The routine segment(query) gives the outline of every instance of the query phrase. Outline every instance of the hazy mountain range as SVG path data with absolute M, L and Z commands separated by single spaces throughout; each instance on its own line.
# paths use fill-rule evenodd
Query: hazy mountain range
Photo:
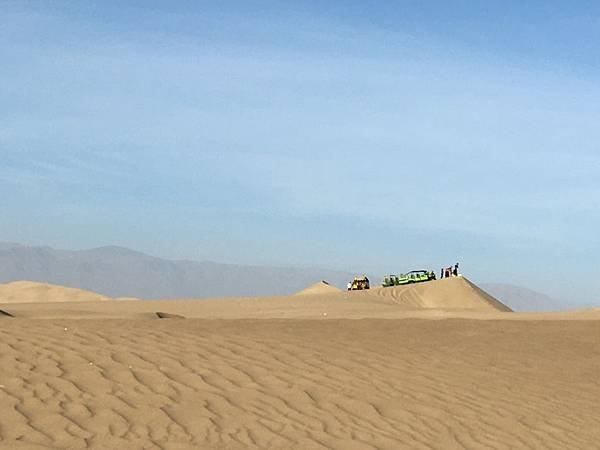
M 0 283 L 22 280 L 38 281 L 89 290 L 112 297 L 137 297 L 147 299 L 170 298 L 190 298 L 242 296 L 287 295 L 297 292 L 320 280 L 326 280 L 332 284 L 343 288 L 355 274 L 347 272 L 313 268 L 289 268 L 254 266 L 245 266 L 184 260 L 169 260 L 155 257 L 125 248 L 112 246 L 76 251 L 60 250 L 42 246 L 26 246 L 18 244 L 0 242 Z M 481 283 L 481 287 L 516 311 L 544 311 L 570 308 L 568 304 L 523 287 L 497 283 Z
M 557 311 L 561 310 L 574 309 L 579 306 L 546 295 L 527 288 L 503 283 L 482 283 L 478 285 L 487 292 L 507 305 L 515 311 L 530 312 Z
M 253 266 L 245 266 L 182 260 L 165 260 L 125 248 L 112 246 L 80 251 L 59 250 L 48 247 L 32 247 L 0 242 L 0 283 L 21 280 L 44 282 L 89 290 L 113 297 L 138 297 L 148 299 L 167 298 L 280 295 L 290 295 L 324 278 L 336 286 L 344 286 L 352 278 L 353 274 L 345 272 L 311 268 L 284 268 Z

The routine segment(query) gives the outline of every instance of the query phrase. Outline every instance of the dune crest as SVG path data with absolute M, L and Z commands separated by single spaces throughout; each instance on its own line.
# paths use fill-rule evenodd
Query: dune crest
M 3 317 L 14 317 L 13 314 L 8 311 L 2 310 L 0 308 L 0 318 Z
M 62 317 L 79 318 L 141 318 L 140 314 L 145 317 L 155 317 L 156 311 L 163 311 L 189 318 L 230 319 L 345 319 L 423 317 L 439 319 L 447 317 L 467 317 L 480 316 L 484 318 L 500 317 L 515 316 L 509 308 L 462 277 L 388 288 L 378 288 L 362 291 L 343 291 L 319 282 L 304 291 L 311 293 L 281 297 L 259 297 L 138 301 L 84 302 L 65 302 L 58 305 L 51 302 L 40 302 L 36 304 L 11 304 L 10 311 L 16 318 L 58 318 Z
M 329 284 L 327 281 L 323 280 L 316 283 L 298 292 L 293 295 L 318 295 L 336 293 L 341 293 L 342 291 L 338 288 Z
M 43 283 L 28 281 L 17 281 L 4 284 L 0 284 L 0 303 L 8 303 L 12 304 L 21 303 L 39 303 L 62 302 L 79 302 L 102 301 L 112 300 L 110 298 L 96 293 L 79 289 Z
M 383 299 L 390 300 L 404 307 L 415 309 L 467 310 L 512 312 L 510 308 L 462 276 L 423 283 L 379 289 L 374 291 L 374 295 Z

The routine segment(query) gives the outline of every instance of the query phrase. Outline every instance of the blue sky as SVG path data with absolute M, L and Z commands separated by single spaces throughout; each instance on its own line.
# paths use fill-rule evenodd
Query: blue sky
M 478 281 L 512 282 L 578 302 L 599 300 L 600 196 L 600 6 L 595 2 L 270 2 L 126 2 L 0 2 L 0 240 L 78 249 L 116 243 L 161 256 L 249 264 L 316 266 L 379 273 L 462 262 L 464 273 Z

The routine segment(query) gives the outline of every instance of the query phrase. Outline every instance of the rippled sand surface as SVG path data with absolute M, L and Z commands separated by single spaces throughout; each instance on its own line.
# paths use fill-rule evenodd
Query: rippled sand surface
M 600 321 L 422 320 L 418 319 L 392 320 L 207 320 L 195 319 L 137 320 L 9 319 L 0 319 L 0 447 L 5 448 L 371 448 L 537 448 L 541 449 L 596 448 L 600 439 L 600 378 Z
M 78 291 L 71 302 L 68 289 L 35 287 L 34 294 L 21 296 L 24 284 L 10 286 L 5 305 L 0 297 L 0 449 L 39 449 L 243 449 L 247 448 L 346 449 L 485 449 L 585 449 L 600 448 L 600 309 L 561 313 L 516 314 L 463 277 L 405 287 L 356 292 L 338 291 L 320 282 L 299 295 L 287 297 L 196 300 L 134 301 L 96 301 Z

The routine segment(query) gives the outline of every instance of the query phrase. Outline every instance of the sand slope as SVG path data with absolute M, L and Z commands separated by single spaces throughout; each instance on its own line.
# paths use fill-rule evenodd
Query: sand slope
M 200 300 L 14 303 L 1 306 L 0 325 L 0 449 L 64 448 L 227 449 L 263 448 L 320 449 L 437 449 L 474 448 L 588 449 L 599 447 L 600 394 L 600 308 L 552 314 L 515 314 L 462 277 L 411 286 L 284 297 Z
M 50 302 L 76 302 L 103 301 L 110 300 L 109 298 L 93 292 L 72 288 L 50 284 L 27 281 L 17 281 L 5 284 L 0 284 L 0 303 L 27 303 Z
M 482 314 L 489 319 L 491 313 L 504 314 L 510 311 L 507 307 L 479 289 L 462 276 L 438 281 L 399 287 L 373 289 L 366 291 L 341 291 L 317 284 L 316 290 L 324 290 L 320 294 L 283 297 L 237 298 L 223 299 L 146 301 L 122 301 L 106 303 L 90 302 L 86 303 L 42 304 L 6 305 L 2 308 L 17 317 L 44 318 L 69 317 L 74 318 L 99 317 L 114 318 L 134 318 L 160 311 L 192 318 L 227 319 L 250 318 L 321 318 L 325 315 L 329 318 L 384 318 L 421 317 L 449 317 Z
M 471 310 L 490 311 L 512 311 L 508 307 L 475 285 L 463 276 L 452 278 L 448 278 L 435 281 L 404 286 L 377 289 L 375 295 L 385 299 L 390 299 L 403 307 L 419 309 Z
M 338 288 L 331 285 L 327 282 L 323 280 L 308 287 L 308 288 L 304 289 L 294 295 L 321 295 L 325 294 L 338 293 L 343 292 Z
M 366 449 L 493 448 L 582 449 L 597 448 L 600 386 L 596 377 L 600 370 L 599 322 L 547 322 L 390 320 L 327 321 L 305 320 L 174 320 L 144 321 L 101 320 L 14 320 L 6 320 L 0 330 L 0 446 L 7 448 L 32 448 L 33 444 L 53 448 L 227 448 Z

